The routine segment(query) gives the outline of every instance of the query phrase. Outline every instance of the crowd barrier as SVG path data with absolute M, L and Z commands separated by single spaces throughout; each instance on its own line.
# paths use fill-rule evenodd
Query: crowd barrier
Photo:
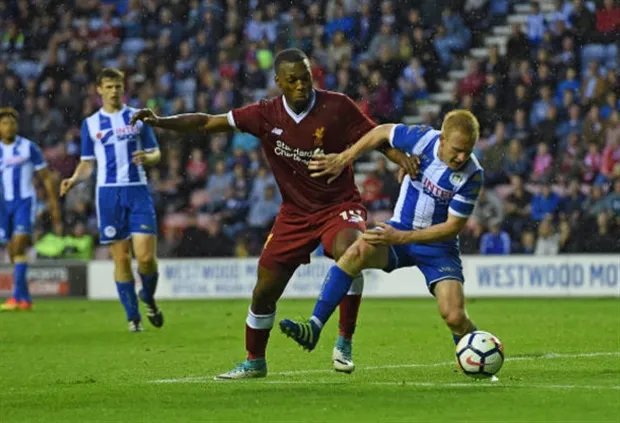
M 471 298 L 490 297 L 620 297 L 620 255 L 562 255 L 550 257 L 516 256 L 463 256 L 466 295 Z M 250 298 L 256 277 L 257 258 L 247 259 L 215 259 L 159 260 L 160 276 L 157 295 L 161 299 L 221 299 Z M 365 282 L 364 293 L 365 297 L 389 298 L 394 297 L 429 297 L 423 276 L 416 267 L 398 270 L 389 274 L 376 270 L 364 271 Z M 284 294 L 284 298 L 317 298 L 325 275 L 333 261 L 326 258 L 313 258 L 312 263 L 300 267 L 295 273 Z M 87 292 L 90 299 L 114 299 L 117 295 L 113 279 L 113 263 L 106 261 L 88 262 Z

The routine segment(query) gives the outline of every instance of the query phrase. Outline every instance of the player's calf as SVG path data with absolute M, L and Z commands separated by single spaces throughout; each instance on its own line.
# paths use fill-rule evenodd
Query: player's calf
M 122 304 L 126 313 L 126 318 L 130 326 L 130 331 L 139 332 L 138 327 L 141 327 L 141 317 L 138 306 L 138 299 L 135 288 L 135 283 L 131 269 L 131 265 L 130 246 L 128 241 L 120 241 L 112 244 L 110 251 L 115 265 L 114 272 L 117 290 L 121 304 Z
M 158 328 L 163 326 L 164 322 L 164 318 L 163 313 L 154 300 L 159 276 L 157 262 L 155 257 L 156 241 L 155 236 L 148 234 L 134 234 L 133 239 L 134 248 L 138 265 L 138 271 L 143 287 L 139 293 L 140 300 L 146 305 L 147 311 L 147 317 L 152 325 Z
M 438 304 L 440 314 L 451 331 L 453 335 L 454 342 L 457 343 L 464 335 L 473 331 L 477 330 L 476 326 L 467 314 L 464 305 L 464 293 L 462 283 L 457 280 L 446 280 L 438 283 L 435 287 L 434 291 Z

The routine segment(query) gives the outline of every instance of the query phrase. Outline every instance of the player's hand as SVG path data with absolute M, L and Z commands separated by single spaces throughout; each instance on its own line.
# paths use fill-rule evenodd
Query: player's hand
M 150 153 L 142 150 L 138 150 L 133 153 L 132 162 L 137 165 L 139 164 L 147 166 L 151 166 L 152 162 Z
M 317 178 L 329 175 L 330 177 L 327 182 L 329 184 L 339 177 L 347 164 L 346 161 L 342 155 L 333 153 L 325 155 L 325 154 L 320 153 L 313 155 L 308 165 L 308 168 L 311 172 L 310 176 L 313 178 Z
M 401 179 L 401 174 L 399 171 L 399 179 L 402 183 L 402 178 L 404 178 L 404 175 L 409 175 L 412 179 L 416 177 L 419 171 L 420 161 L 419 157 L 414 155 L 415 156 L 406 156 L 398 163 L 403 174 Z
M 63 197 L 67 194 L 70 189 L 75 185 L 75 180 L 72 178 L 69 178 L 62 180 L 60 186 L 60 196 Z
M 157 126 L 157 121 L 158 123 L 159 118 L 152 110 L 147 108 L 148 109 L 142 109 L 137 112 L 131 117 L 130 121 L 130 125 L 135 125 L 139 120 L 150 126 Z
M 366 230 L 362 237 L 367 242 L 372 245 L 398 245 L 407 243 L 406 232 L 398 230 L 391 226 L 385 223 L 378 223 L 376 227 L 372 229 Z

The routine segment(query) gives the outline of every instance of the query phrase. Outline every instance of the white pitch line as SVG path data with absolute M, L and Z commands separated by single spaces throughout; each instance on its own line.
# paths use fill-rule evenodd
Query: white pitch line
M 506 361 L 531 361 L 541 359 L 585 358 L 589 358 L 609 356 L 620 356 L 620 351 L 614 352 L 601 352 L 574 354 L 556 353 L 549 353 L 539 356 L 511 357 L 507 358 Z M 359 371 L 410 368 L 425 368 L 455 365 L 454 360 L 449 362 L 429 363 L 417 363 L 386 365 L 376 366 L 360 367 Z M 213 381 L 213 377 L 206 377 L 191 377 L 168 379 L 163 379 L 148 381 L 148 383 L 164 384 L 175 383 L 199 383 Z M 313 369 L 311 370 L 304 370 L 277 372 L 270 373 L 270 376 L 285 376 L 311 374 L 332 373 L 333 369 Z M 265 383 L 289 383 L 288 381 L 266 381 Z M 571 385 L 543 385 L 546 386 L 573 386 Z M 290 383 L 304 383 L 299 381 L 291 381 Z M 600 388 L 603 389 L 619 389 L 612 387 L 610 388 Z M 445 384 L 439 384 L 436 386 L 448 386 Z M 477 384 L 471 384 L 471 386 L 482 386 Z M 382 384 L 382 382 L 374 382 L 374 384 Z M 333 380 L 326 383 L 335 383 Z M 594 386 L 592 389 L 599 389 Z M 311 383 L 321 383 L 316 381 Z M 523 385 L 513 385 L 517 387 Z M 578 385 L 574 388 L 580 388 Z

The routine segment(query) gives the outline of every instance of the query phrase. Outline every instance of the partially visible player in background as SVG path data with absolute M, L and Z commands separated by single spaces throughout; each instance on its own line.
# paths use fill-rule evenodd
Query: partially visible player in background
M 375 268 L 390 272 L 398 268 L 417 266 L 425 277 L 428 289 L 437 300 L 439 311 L 450 330 L 456 343 L 466 334 L 477 329 L 468 316 L 464 304 L 463 275 L 458 242 L 458 235 L 471 215 L 483 183 L 483 169 L 472 152 L 479 137 L 479 123 L 474 115 L 464 110 L 456 110 L 447 114 L 439 131 L 426 126 L 412 126 L 389 124 L 378 126 L 345 152 L 314 158 L 310 165 L 315 177 L 330 174 L 351 163 L 364 152 L 376 148 L 386 142 L 406 153 L 418 156 L 420 160 L 420 172 L 416 178 L 405 175 L 393 216 L 388 223 L 367 231 L 362 238 L 354 243 L 328 272 L 310 321 L 300 322 L 285 319 L 280 322 L 280 329 L 308 351 L 315 348 L 322 329 L 355 276 L 364 269 Z
M 27 250 L 31 242 L 31 236 L 35 218 L 36 196 L 34 181 L 34 174 L 41 178 L 47 194 L 48 206 L 55 232 L 62 231 L 62 223 L 56 188 L 39 147 L 33 142 L 18 135 L 18 112 L 11 108 L 1 108 L 0 113 L 0 171 L 2 178 L 3 201 L 0 213 L 0 241 L 8 244 L 8 251 L 11 262 L 14 266 L 13 277 L 14 286 L 12 296 L 0 307 L 2 311 L 30 310 L 33 306 L 27 283 L 27 271 L 28 267 Z
M 132 245 L 138 264 L 138 272 L 144 288 L 138 294 L 147 307 L 147 316 L 154 327 L 163 326 L 163 316 L 154 299 L 159 274 L 156 258 L 157 224 L 154 205 L 147 187 L 147 180 L 144 166 L 153 166 L 160 161 L 161 155 L 153 129 L 143 124 L 135 126 L 129 123 L 135 110 L 123 104 L 124 86 L 124 74 L 116 69 L 103 69 L 97 78 L 97 91 L 102 99 L 102 108 L 83 121 L 81 132 L 81 160 L 71 178 L 61 181 L 61 192 L 63 196 L 75 185 L 90 178 L 97 161 L 96 206 L 101 244 L 111 244 L 110 249 L 115 266 L 114 276 L 120 300 L 124 307 L 131 332 L 142 331 L 142 326 L 131 263 L 132 259 Z
M 321 243 L 327 256 L 338 259 L 365 230 L 366 211 L 354 182 L 352 166 L 325 177 L 316 179 L 310 177 L 307 166 L 312 155 L 318 151 L 341 152 L 376 125 L 364 115 L 351 99 L 339 93 L 314 89 L 309 59 L 300 49 L 288 49 L 278 53 L 274 63 L 276 75 L 275 80 L 283 95 L 219 115 L 196 113 L 167 117 L 159 117 L 149 110 L 139 111 L 132 121 L 142 120 L 149 125 L 179 131 L 193 131 L 216 132 L 238 130 L 252 134 L 262 140 L 262 147 L 283 197 L 283 203 L 259 260 L 257 279 L 246 321 L 246 361 L 230 371 L 216 377 L 222 379 L 239 379 L 267 376 L 266 351 L 269 335 L 275 321 L 276 304 L 297 267 L 310 261 L 310 254 Z M 352 358 L 352 338 L 355 328 L 364 281 L 359 276 L 342 298 L 340 305 L 340 331 L 333 351 L 332 362 L 337 371 L 350 372 L 354 370 Z M 387 157 L 403 166 L 412 166 L 406 155 L 394 149 L 387 149 Z

